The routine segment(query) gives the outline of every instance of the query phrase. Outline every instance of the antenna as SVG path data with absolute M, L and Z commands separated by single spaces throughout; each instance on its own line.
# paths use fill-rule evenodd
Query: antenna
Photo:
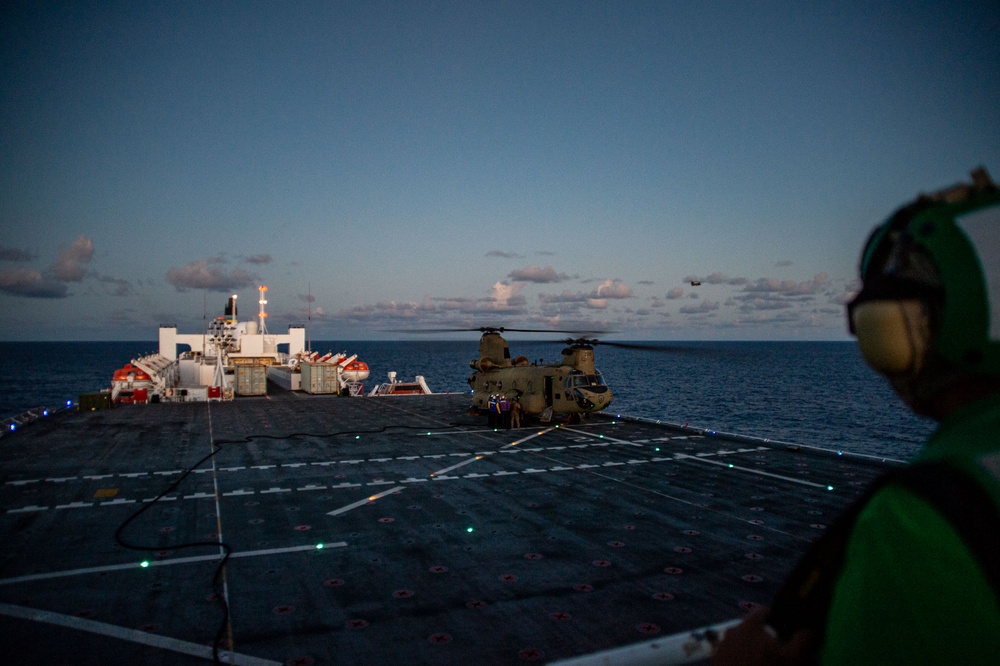
M 307 304 L 308 308 L 307 325 L 307 334 L 308 340 L 307 347 L 310 351 L 312 349 L 311 342 L 311 304 L 312 300 L 311 295 L 311 281 L 308 282 L 308 287 Z

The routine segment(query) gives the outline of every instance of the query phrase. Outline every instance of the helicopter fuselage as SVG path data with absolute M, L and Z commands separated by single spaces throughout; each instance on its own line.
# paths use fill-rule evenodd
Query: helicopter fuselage
M 474 408 L 487 411 L 491 395 L 506 395 L 508 399 L 519 404 L 524 414 L 531 415 L 548 414 L 582 414 L 604 409 L 611 404 L 613 394 L 594 364 L 593 347 L 588 344 L 572 344 L 563 350 L 562 362 L 550 364 L 530 364 L 525 357 L 518 357 L 512 361 L 505 341 L 498 333 L 484 334 L 480 345 L 481 357 L 469 364 L 475 370 L 468 379 L 472 394 Z
M 578 414 L 601 410 L 609 406 L 612 400 L 612 393 L 598 370 L 588 375 L 573 367 L 552 364 L 522 367 L 515 366 L 474 372 L 469 378 L 474 407 L 481 410 L 487 410 L 490 396 L 502 394 L 519 403 L 524 413 L 531 415 L 542 414 L 549 407 L 553 413 Z

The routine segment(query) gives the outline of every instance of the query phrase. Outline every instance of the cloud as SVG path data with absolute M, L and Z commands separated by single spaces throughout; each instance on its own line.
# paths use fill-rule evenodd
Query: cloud
M 780 281 L 773 278 L 761 278 L 754 282 L 746 285 L 743 291 L 750 292 L 805 294 L 816 294 L 829 282 L 829 276 L 825 273 L 818 273 L 812 280 L 803 282 L 796 282 L 792 280 L 786 280 Z
M 702 300 L 696 305 L 684 306 L 680 308 L 679 312 L 685 314 L 703 314 L 715 311 L 720 308 L 720 303 L 706 300 Z
M 547 266 L 543 268 L 533 264 L 523 269 L 513 271 L 507 276 L 517 282 L 548 283 L 556 283 L 568 280 L 570 277 L 562 273 L 557 274 L 552 266 Z
M 52 267 L 56 279 L 69 282 L 80 282 L 86 274 L 86 265 L 93 259 L 94 247 L 92 240 L 81 235 L 66 249 L 61 251 Z
M 272 256 L 269 254 L 259 254 L 247 257 L 244 260 L 248 263 L 256 265 L 261 265 L 268 264 L 272 262 Z
M 0 246 L 0 260 L 15 262 L 25 262 L 30 261 L 36 258 L 36 254 L 15 248 L 4 246 Z
M 170 268 L 167 273 L 167 281 L 179 291 L 184 291 L 188 289 L 206 289 L 212 291 L 226 292 L 253 285 L 257 282 L 256 276 L 242 269 L 237 268 L 227 273 L 220 265 L 225 263 L 224 259 L 216 257 L 194 261 L 180 268 Z
M 68 291 L 64 282 L 44 277 L 38 270 L 19 268 L 12 269 L 0 269 L 0 291 L 16 296 L 32 298 L 66 298 Z
M 617 280 L 606 279 L 594 290 L 594 297 L 600 298 L 622 299 L 633 297 L 633 290 L 626 284 Z
M 505 310 L 512 307 L 518 307 L 523 306 L 526 302 L 523 296 L 518 294 L 524 284 L 520 283 L 508 284 L 501 282 L 496 282 L 492 287 L 492 297 L 491 301 L 495 307 L 501 310 Z
M 523 256 L 514 252 L 509 252 L 497 250 L 488 251 L 485 256 L 489 257 L 502 258 L 520 258 Z
M 605 279 L 594 289 L 589 293 L 564 291 L 560 294 L 539 294 L 538 298 L 541 303 L 548 306 L 557 305 L 575 305 L 579 307 L 585 306 L 592 309 L 607 309 L 610 300 L 633 298 L 632 288 L 619 280 Z
M 783 260 L 775 263 L 775 267 L 789 267 L 794 265 L 793 261 L 787 260 Z
M 669 290 L 666 295 L 666 298 L 670 300 L 674 300 L 682 298 L 684 294 L 684 288 L 676 287 Z
M 117 296 L 126 296 L 132 292 L 132 286 L 130 282 L 122 278 L 117 278 L 110 276 L 99 276 L 98 281 L 111 287 L 111 292 Z
M 719 272 L 715 272 L 705 277 L 700 277 L 696 275 L 689 275 L 683 278 L 683 282 L 688 283 L 697 282 L 715 285 L 723 284 L 734 285 L 744 285 L 749 281 L 745 278 L 741 277 L 730 277 L 723 273 Z

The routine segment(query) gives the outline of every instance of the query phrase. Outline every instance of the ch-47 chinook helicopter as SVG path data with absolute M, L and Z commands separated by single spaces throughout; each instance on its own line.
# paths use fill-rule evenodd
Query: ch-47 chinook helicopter
M 558 415 L 565 415 L 568 420 L 574 421 L 591 412 L 603 410 L 611 404 L 614 395 L 595 366 L 594 346 L 602 345 L 649 351 L 684 352 L 680 347 L 666 345 L 601 341 L 591 338 L 573 338 L 562 340 L 565 345 L 560 362 L 536 365 L 523 356 L 511 357 L 507 341 L 501 334 L 505 331 L 539 333 L 568 333 L 579 336 L 585 332 L 544 329 L 528 329 L 484 326 L 477 328 L 459 328 L 408 330 L 407 333 L 431 333 L 477 331 L 482 333 L 479 348 L 479 358 L 471 361 L 469 365 L 474 371 L 467 380 L 472 391 L 473 409 L 482 412 L 488 411 L 491 395 L 502 395 L 519 404 L 525 416 L 540 416 L 544 422 Z M 591 335 L 597 331 L 586 331 Z
M 579 415 L 604 409 L 612 403 L 613 394 L 594 364 L 594 346 L 598 341 L 581 338 L 566 340 L 566 346 L 562 351 L 562 360 L 556 363 L 540 365 L 531 364 L 525 356 L 518 356 L 512 360 L 507 342 L 501 334 L 505 330 L 523 332 L 553 332 L 534 329 L 514 329 L 483 327 L 475 330 L 482 331 L 479 358 L 471 361 L 470 366 L 474 371 L 468 378 L 475 409 L 487 411 L 490 395 L 503 394 L 520 405 L 525 415 L 541 415 L 546 420 L 557 414 L 565 414 L 575 419 Z

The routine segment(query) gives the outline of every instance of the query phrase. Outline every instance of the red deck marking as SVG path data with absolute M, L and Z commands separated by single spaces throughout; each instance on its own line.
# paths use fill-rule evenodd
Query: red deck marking
M 309 525 L 299 525 L 294 528 L 297 531 L 306 531 L 311 530 L 311 526 Z
M 611 562 L 607 560 L 596 560 L 591 563 L 595 566 L 600 567 L 607 567 L 611 566 Z
M 544 555 L 537 553 L 528 553 L 524 555 L 524 559 L 535 560 L 542 559 Z
M 288 666 L 311 666 L 315 663 L 313 657 L 303 656 L 290 659 L 286 662 Z
M 606 544 L 608 545 L 615 548 L 620 548 L 625 546 L 625 543 L 618 541 L 611 541 Z
M 273 608 L 272 611 L 276 614 L 280 615 L 287 614 L 291 613 L 295 611 L 295 606 L 289 605 L 281 605 Z
M 671 566 L 664 569 L 664 573 L 667 573 L 673 575 L 679 575 L 683 573 L 683 569 L 676 567 Z
M 744 610 L 749 611 L 755 610 L 761 608 L 761 604 L 751 601 L 743 601 L 738 604 L 740 608 Z
M 394 522 L 394 518 L 390 517 L 383 517 L 378 519 L 378 522 L 383 523 L 390 523 Z
M 750 574 L 742 576 L 742 580 L 748 582 L 755 583 L 763 581 L 763 577 L 757 575 Z
M 746 537 L 750 540 L 761 541 L 765 538 L 759 535 L 751 534 Z
M 452 635 L 441 633 L 433 634 L 427 638 L 429 643 L 440 645 L 449 643 L 452 639 Z
M 517 576 L 509 574 L 504 574 L 499 577 L 501 581 L 508 582 L 512 582 L 517 580 Z
M 574 586 L 574 590 L 581 592 L 590 592 L 594 590 L 593 586 L 589 584 L 579 584 Z
M 682 546 L 678 546 L 673 549 L 675 552 L 680 553 L 687 554 L 693 552 L 691 548 L 690 547 Z
M 567 620 L 571 619 L 571 614 L 564 612 L 555 612 L 548 615 L 552 619 L 561 621 L 563 620 Z
M 695 530 L 685 530 L 684 529 L 683 534 L 690 536 L 695 536 L 700 534 L 700 532 Z
M 393 592 L 393 596 L 396 598 L 408 598 L 414 596 L 414 591 L 406 589 L 400 589 Z
M 480 600 L 473 600 L 466 604 L 467 608 L 474 609 L 481 609 L 487 607 L 487 602 Z
M 637 626 L 638 632 L 646 634 L 658 634 L 661 630 L 659 626 L 653 623 L 644 623 Z
M 448 572 L 448 567 L 441 565 L 437 565 L 430 567 L 429 571 L 435 573 L 441 573 Z
M 352 619 L 347 622 L 347 627 L 355 629 L 361 629 L 366 628 L 369 624 L 368 620 L 360 619 Z
M 535 648 L 526 648 L 519 651 L 518 656 L 520 659 L 528 661 L 539 661 L 545 655 L 542 651 Z
M 764 558 L 763 556 L 757 553 L 753 552 L 749 552 L 744 556 L 748 559 L 756 561 L 763 560 Z
M 339 579 L 329 579 L 324 581 L 323 585 L 329 587 L 338 587 L 344 585 L 345 580 Z

